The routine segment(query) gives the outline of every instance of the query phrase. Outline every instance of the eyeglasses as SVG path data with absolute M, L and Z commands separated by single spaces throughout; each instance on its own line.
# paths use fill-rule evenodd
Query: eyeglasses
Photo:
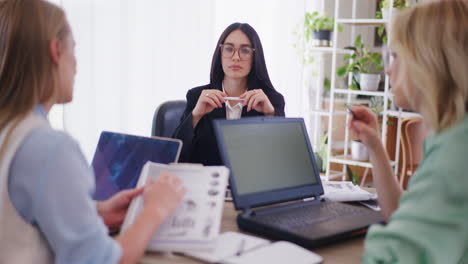
M 385 72 L 387 72 L 392 66 L 394 62 L 397 57 L 397 54 L 391 50 L 388 46 L 384 46 L 382 49 L 382 55 L 384 63 Z
M 237 50 L 240 60 L 248 60 L 252 58 L 255 50 L 254 48 L 244 46 L 237 49 L 231 44 L 220 44 L 221 53 L 222 57 L 228 58 L 232 58 Z

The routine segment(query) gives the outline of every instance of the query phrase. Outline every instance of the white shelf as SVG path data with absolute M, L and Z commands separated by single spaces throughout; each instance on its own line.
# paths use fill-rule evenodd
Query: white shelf
M 311 46 L 310 51 L 314 52 L 329 53 L 333 53 L 333 48 L 331 47 L 312 47 Z M 351 54 L 352 52 L 351 50 L 338 48 L 339 49 L 336 49 L 337 54 Z
M 379 91 L 364 91 L 360 90 L 342 89 L 334 89 L 335 94 L 336 93 L 349 94 L 363 95 L 374 96 L 385 96 L 385 92 Z
M 403 118 L 414 117 L 418 117 L 422 118 L 422 116 L 418 113 L 402 111 L 401 113 L 401 117 Z M 401 112 L 393 110 L 389 110 L 385 112 L 388 116 L 399 117 Z
M 372 164 L 368 161 L 358 161 L 351 159 L 351 156 L 338 155 L 338 156 L 331 157 L 329 160 L 330 163 L 336 163 L 354 166 L 366 167 L 367 168 L 372 168 Z M 390 162 L 392 167 L 396 164 L 394 163 L 396 162 L 392 161 Z
M 309 114 L 310 114 L 322 116 L 326 116 L 326 117 L 330 116 L 330 112 L 327 110 L 311 110 L 306 113 Z M 346 115 L 347 112 L 345 111 L 335 111 L 334 114 L 335 116 L 340 115 Z
M 328 180 L 336 179 L 341 177 L 345 174 L 343 172 L 339 171 L 330 171 L 330 174 Z M 325 173 L 320 173 L 320 178 L 321 176 L 322 181 L 326 181 L 327 179 Z
M 376 26 L 385 25 L 388 21 L 389 20 L 379 19 L 337 19 L 337 22 L 343 24 L 367 26 Z
M 360 104 L 364 105 L 365 104 L 369 104 L 369 99 L 363 99 L 351 98 L 351 103 L 354 104 Z M 347 104 L 348 102 L 349 101 L 345 98 L 336 98 L 335 96 L 334 102 L 336 103 Z M 330 98 L 325 98 L 323 99 L 325 102 L 329 102 L 330 100 Z

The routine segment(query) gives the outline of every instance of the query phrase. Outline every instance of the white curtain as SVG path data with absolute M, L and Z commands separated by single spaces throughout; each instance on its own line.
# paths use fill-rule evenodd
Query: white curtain
M 208 83 L 211 60 L 217 40 L 224 29 L 233 22 L 246 22 L 253 26 L 259 34 L 264 48 L 267 65 L 271 80 L 278 91 L 286 97 L 286 116 L 301 116 L 302 64 L 293 47 L 295 37 L 292 33 L 296 25 L 303 16 L 305 9 L 313 5 L 304 0 L 285 1 L 281 0 L 240 0 L 234 1 L 218 0 L 53 0 L 63 6 L 66 11 L 77 43 L 76 50 L 78 65 L 73 102 L 62 107 L 55 107 L 50 115 L 53 125 L 64 129 L 77 139 L 89 160 L 92 158 L 100 132 L 104 130 L 149 136 L 153 114 L 156 107 L 167 100 L 184 99 L 188 89 Z

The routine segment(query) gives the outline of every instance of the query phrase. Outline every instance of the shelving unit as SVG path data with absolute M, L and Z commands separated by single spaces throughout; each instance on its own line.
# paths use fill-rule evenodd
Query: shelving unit
M 389 89 L 389 78 L 385 75 L 384 84 L 384 91 L 366 91 L 346 89 L 337 84 L 336 68 L 337 69 L 338 56 L 351 53 L 351 51 L 342 47 L 347 45 L 339 45 L 340 35 L 338 28 L 339 24 L 349 27 L 351 35 L 351 43 L 357 36 L 356 32 L 359 27 L 374 27 L 388 24 L 392 18 L 390 13 L 390 19 L 357 18 L 358 8 L 357 0 L 352 0 L 351 18 L 343 18 L 339 16 L 340 12 L 340 2 L 347 1 L 348 9 L 351 1 L 347 0 L 335 0 L 334 12 L 335 22 L 333 37 L 332 47 L 309 47 L 308 51 L 319 55 L 319 67 L 317 74 L 316 96 L 309 96 L 305 100 L 308 106 L 313 101 L 316 107 L 308 108 L 305 112 L 307 117 L 314 121 L 310 122 L 312 129 L 316 131 L 322 131 L 322 118 L 326 118 L 328 123 L 327 129 L 328 137 L 328 163 L 323 165 L 327 166 L 326 173 L 321 175 L 323 180 L 342 179 L 346 179 L 346 165 L 366 168 L 365 176 L 367 171 L 372 168 L 372 164 L 368 161 L 356 161 L 351 159 L 348 146 L 350 141 L 350 133 L 347 125 L 350 119 L 349 115 L 345 110 L 337 109 L 337 104 L 365 104 L 370 101 L 367 99 L 356 99 L 355 97 L 360 95 L 376 97 L 381 97 L 383 100 L 383 110 L 380 115 L 382 119 L 381 136 L 384 147 L 387 137 L 387 121 L 389 117 L 397 117 L 398 122 L 397 127 L 395 153 L 395 161 L 390 161 L 396 175 L 397 173 L 400 148 L 400 143 L 401 119 L 403 118 L 419 116 L 419 114 L 408 112 L 401 110 L 389 110 L 388 99 L 393 97 Z M 331 55 L 331 67 L 330 83 L 331 81 L 330 94 L 330 98 L 323 98 L 324 63 L 323 60 L 326 54 Z M 344 141 L 334 142 L 333 136 L 333 132 L 336 128 L 334 124 L 334 119 L 345 116 L 344 133 Z M 344 165 L 340 171 L 332 171 L 330 167 L 331 163 Z M 317 132 L 312 135 L 312 142 L 315 147 L 318 140 Z M 343 149 L 342 154 L 338 155 L 332 152 L 333 148 Z M 325 1 L 322 0 L 322 14 L 324 10 Z M 372 50 L 379 51 L 380 49 L 369 47 Z M 348 77 L 348 84 L 351 84 L 351 77 Z M 390 6 L 393 6 L 393 0 L 391 0 Z M 337 98 L 337 94 L 344 98 Z M 340 118 L 340 126 L 343 125 Z M 329 108 L 327 109 L 316 109 L 318 108 Z M 309 90 L 304 94 L 309 94 Z
M 367 91 L 347 89 L 337 80 L 336 70 L 343 55 L 352 53 L 352 51 L 343 48 L 352 44 L 358 33 L 363 34 L 364 38 L 369 38 L 372 29 L 372 35 L 375 27 L 389 24 L 392 14 L 389 19 L 358 18 L 358 12 L 360 17 L 367 17 L 362 13 L 368 13 L 370 18 L 373 14 L 372 6 L 359 6 L 358 2 L 369 5 L 365 0 L 334 0 L 334 9 L 327 8 L 329 12 L 325 12 L 325 5 L 330 8 L 333 2 L 328 0 L 322 0 L 322 7 L 320 13 L 334 14 L 335 22 L 331 47 L 307 47 L 307 55 L 312 55 L 315 59 L 314 63 L 319 67 L 308 69 L 314 71 L 314 83 L 305 83 L 303 100 L 305 106 L 304 113 L 310 133 L 312 146 L 316 149 L 324 132 L 328 133 L 327 159 L 326 172 L 321 175 L 323 180 L 340 179 L 344 181 L 347 177 L 346 166 L 356 166 L 365 168 L 364 179 L 372 165 L 369 161 L 358 161 L 352 160 L 349 146 L 351 135 L 347 127 L 350 117 L 343 106 L 347 104 L 369 104 L 369 99 L 358 98 L 358 96 L 380 97 L 383 101 L 383 110 L 380 114 L 381 120 L 381 138 L 385 147 L 387 138 L 387 120 L 391 117 L 397 117 L 395 147 L 390 149 L 395 149 L 394 161 L 390 162 L 397 176 L 400 151 L 401 119 L 411 117 L 419 117 L 419 114 L 404 111 L 400 109 L 391 111 L 388 100 L 393 98 L 389 88 L 389 77 L 384 77 L 384 91 Z M 324 80 L 327 75 L 330 79 L 330 86 L 329 97 L 324 95 Z M 366 45 L 373 52 L 379 52 L 382 48 Z M 340 33 L 337 28 L 339 24 L 346 28 L 346 32 Z M 342 169 L 338 166 L 334 165 L 335 170 L 331 169 L 330 164 L 336 164 L 342 165 Z M 348 77 L 348 86 L 351 82 L 351 77 Z M 344 8 L 341 13 L 339 7 Z M 394 5 L 392 0 L 390 6 Z M 340 168 L 338 172 L 335 168 Z

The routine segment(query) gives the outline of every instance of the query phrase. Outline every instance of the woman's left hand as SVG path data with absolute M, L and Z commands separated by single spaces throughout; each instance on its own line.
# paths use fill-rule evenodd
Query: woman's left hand
M 108 228 L 112 230 L 112 229 L 120 227 L 124 219 L 131 201 L 137 196 L 143 193 L 145 187 L 135 188 L 136 189 L 124 190 L 119 192 L 107 200 L 103 201 L 97 202 L 97 206 L 98 214 L 103 218 L 104 222 Z
M 269 115 L 272 116 L 275 114 L 275 110 L 269 99 L 263 91 L 262 89 L 255 89 L 246 92 L 239 97 L 242 99 L 244 99 L 243 106 L 247 106 L 247 110 L 248 112 L 252 110 L 252 109 L 265 114 L 265 115 Z

